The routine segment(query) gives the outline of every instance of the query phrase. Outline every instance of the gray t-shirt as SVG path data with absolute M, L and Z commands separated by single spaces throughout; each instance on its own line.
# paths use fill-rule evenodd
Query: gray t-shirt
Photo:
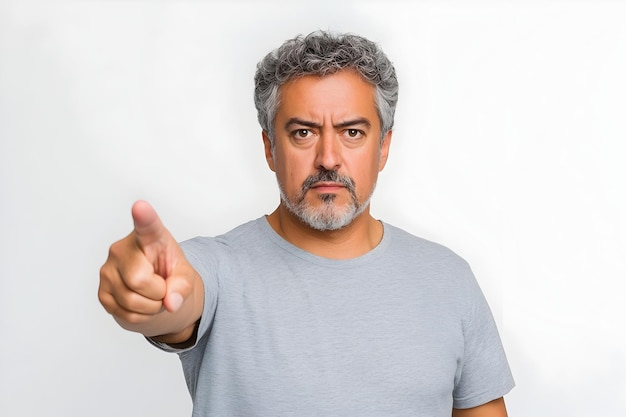
M 162 349 L 179 353 L 185 376 L 193 401 L 193 416 L 404 416 L 449 417 L 452 408 L 470 408 L 500 397 L 512 389 L 514 384 L 491 312 L 467 263 L 448 249 L 384 223 L 384 237 L 375 249 L 360 257 L 347 260 L 334 260 L 313 255 L 292 245 L 280 237 L 263 217 L 240 226 L 217 238 L 195 238 L 181 244 L 186 256 L 202 277 L 205 285 L 205 304 L 195 346 L 181 351 L 155 342 Z

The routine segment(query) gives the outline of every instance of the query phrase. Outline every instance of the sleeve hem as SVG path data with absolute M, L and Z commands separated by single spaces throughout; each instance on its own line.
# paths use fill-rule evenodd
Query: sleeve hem
M 457 409 L 467 409 L 477 407 L 499 398 L 503 397 L 511 391 L 515 387 L 515 383 L 512 382 L 506 386 L 502 390 L 482 393 L 476 396 L 453 400 L 453 407 Z

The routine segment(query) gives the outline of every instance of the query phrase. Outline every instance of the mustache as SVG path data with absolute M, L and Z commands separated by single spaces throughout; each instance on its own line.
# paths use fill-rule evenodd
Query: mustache
M 336 171 L 332 170 L 327 170 L 323 169 L 318 172 L 306 178 L 302 185 L 302 195 L 306 194 L 306 193 L 311 187 L 317 183 L 322 182 L 331 182 L 343 185 L 353 196 L 355 193 L 355 182 L 351 177 L 340 174 Z

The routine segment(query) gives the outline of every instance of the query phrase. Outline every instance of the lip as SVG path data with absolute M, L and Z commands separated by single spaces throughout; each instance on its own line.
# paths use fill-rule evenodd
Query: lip
M 321 193 L 328 193 L 335 192 L 341 189 L 345 188 L 346 187 L 342 184 L 331 182 L 321 182 L 313 185 L 311 188 Z

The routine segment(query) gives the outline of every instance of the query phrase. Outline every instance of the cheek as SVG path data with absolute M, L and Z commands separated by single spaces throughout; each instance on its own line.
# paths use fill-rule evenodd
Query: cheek
M 378 153 L 374 155 L 368 154 L 363 155 L 359 158 L 355 158 L 350 166 L 355 167 L 349 170 L 354 180 L 362 182 L 364 184 L 375 182 L 379 173 L 380 161 Z
M 370 196 L 374 188 L 378 178 L 379 171 L 378 167 L 379 167 L 378 163 L 374 163 L 367 166 L 361 166 L 361 168 L 356 174 L 353 178 L 356 183 L 356 191 L 359 199 L 364 199 Z
M 276 175 L 278 180 L 286 192 L 291 193 L 301 188 L 301 185 L 304 180 L 301 176 L 297 164 L 291 164 L 281 163 L 277 164 Z
M 307 159 L 301 155 L 295 154 L 288 154 L 286 155 L 280 155 L 280 161 L 277 172 L 280 171 L 282 176 L 284 177 L 286 181 L 299 183 L 296 185 L 299 187 L 306 177 L 312 173 L 309 167 L 311 165 Z
M 361 191 L 363 195 L 369 195 L 377 180 L 377 176 L 378 170 L 372 170 L 363 175 L 358 179 L 355 178 L 355 181 L 357 181 L 357 186 Z M 359 184 L 360 181 L 360 186 Z

